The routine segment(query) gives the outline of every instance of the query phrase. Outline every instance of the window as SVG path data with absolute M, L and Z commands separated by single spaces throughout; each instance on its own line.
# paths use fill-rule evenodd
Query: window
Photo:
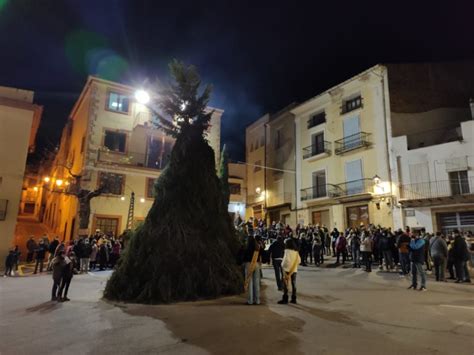
M 121 219 L 118 217 L 97 217 L 96 215 L 95 220 L 95 229 L 100 229 L 100 231 L 106 234 L 110 234 L 113 233 L 113 235 L 117 236 L 118 234 L 119 220 Z
M 146 198 L 154 199 L 154 188 L 155 178 L 146 178 Z
M 364 205 L 362 206 L 357 206 L 349 207 L 346 209 L 348 225 L 351 228 L 359 228 L 362 223 L 366 226 L 370 223 L 369 218 L 369 214 L 368 205 Z
M 352 195 L 364 192 L 364 183 L 362 171 L 362 160 L 360 159 L 358 160 L 350 161 L 345 163 L 346 185 L 346 192 L 348 195 Z
M 313 198 L 318 198 L 327 196 L 326 195 L 326 180 L 325 171 L 323 170 L 321 171 L 313 172 L 312 176 L 313 184 Z
M 362 107 L 362 99 L 360 95 L 357 97 L 343 101 L 343 104 L 341 109 L 341 113 L 346 113 L 354 110 L 358 108 Z
M 127 136 L 126 133 L 117 132 L 111 131 L 105 131 L 104 146 L 110 150 L 111 151 L 124 153 L 126 148 L 126 140 Z
M 257 172 L 261 170 L 261 161 L 259 160 L 260 161 L 256 161 L 254 165 L 254 172 Z
M 106 186 L 106 193 L 116 195 L 122 195 L 123 193 L 123 189 L 125 177 L 124 175 L 120 174 L 101 172 L 99 174 L 99 186 Z
M 241 193 L 241 185 L 237 183 L 230 183 L 229 186 L 230 194 L 236 195 L 240 195 Z
M 129 111 L 129 99 L 127 95 L 122 94 L 115 92 L 109 92 L 107 107 L 108 110 L 113 111 L 124 113 L 128 113 Z
M 250 152 L 253 152 L 254 151 L 254 147 L 252 142 L 250 148 Z
M 325 152 L 324 145 L 324 132 L 320 132 L 311 136 L 312 144 L 311 150 L 312 154 L 312 156 L 320 154 Z
M 326 118 L 324 110 L 323 112 L 321 112 L 311 116 L 307 123 L 308 125 L 308 129 L 318 125 L 326 122 Z
M 451 189 L 451 194 L 454 195 L 468 194 L 470 191 L 468 176 L 467 171 L 457 171 L 455 172 L 450 172 L 449 174 L 449 178 Z
M 0 221 L 4 221 L 6 218 L 8 202 L 8 200 L 4 199 L 0 199 Z

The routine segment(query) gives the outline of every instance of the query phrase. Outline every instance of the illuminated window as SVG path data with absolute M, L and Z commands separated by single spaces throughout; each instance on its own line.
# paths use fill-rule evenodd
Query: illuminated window
M 126 95 L 115 92 L 109 92 L 107 107 L 108 110 L 115 111 L 123 113 L 128 113 L 129 111 L 129 97 Z
M 240 195 L 241 193 L 241 185 L 237 183 L 230 183 L 229 186 L 230 194 L 236 195 Z

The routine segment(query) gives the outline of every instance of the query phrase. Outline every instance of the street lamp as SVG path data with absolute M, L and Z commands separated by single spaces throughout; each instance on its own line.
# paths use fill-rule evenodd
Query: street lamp
M 43 180 L 47 183 L 49 183 L 50 179 L 49 177 L 44 177 L 44 179 Z
M 147 91 L 140 89 L 135 92 L 135 99 L 141 104 L 146 105 L 150 100 L 150 96 Z
M 63 180 L 59 179 L 57 180 L 55 181 L 57 182 L 55 182 L 58 187 L 61 187 L 63 183 Z
M 376 174 L 373 178 L 374 184 L 376 185 L 380 184 L 381 180 L 379 176 L 377 175 Z
M 259 187 L 257 187 L 255 191 L 257 193 L 255 194 L 260 194 L 261 192 L 261 188 Z

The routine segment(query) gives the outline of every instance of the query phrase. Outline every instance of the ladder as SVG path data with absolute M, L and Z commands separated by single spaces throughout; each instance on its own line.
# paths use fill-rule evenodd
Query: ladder
M 131 195 L 129 208 L 127 220 L 126 229 L 131 230 L 133 226 L 134 214 L 134 202 L 135 196 L 134 192 L 131 192 Z

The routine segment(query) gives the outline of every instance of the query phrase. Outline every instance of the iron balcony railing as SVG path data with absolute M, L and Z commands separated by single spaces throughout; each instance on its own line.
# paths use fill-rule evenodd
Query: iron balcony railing
M 326 197 L 328 196 L 327 191 L 328 193 L 328 185 L 323 184 L 325 185 L 320 185 L 307 188 L 299 190 L 301 191 L 301 200 L 304 201 L 319 198 Z
M 149 154 L 138 152 L 131 152 L 123 153 L 107 150 L 98 150 L 98 161 L 111 164 L 123 165 L 160 170 L 165 168 L 169 160 L 169 154 Z
M 410 200 L 429 199 L 465 195 L 474 194 L 474 177 L 470 177 L 466 179 L 458 179 L 438 181 L 434 181 L 400 185 L 400 200 Z
M 324 153 L 330 154 L 331 152 L 331 143 L 327 141 L 322 141 L 322 142 L 308 146 L 308 147 L 303 148 L 303 159 L 305 159 Z
M 371 145 L 370 138 L 371 133 L 362 132 L 358 132 L 358 133 L 351 135 L 335 141 L 335 154 L 342 154 L 349 151 L 363 147 L 368 147 Z
M 345 182 L 340 184 L 330 185 L 329 194 L 332 197 L 342 197 L 361 194 L 365 194 L 372 193 L 374 188 L 374 183 L 373 179 L 365 178 L 366 179 L 361 179 Z

